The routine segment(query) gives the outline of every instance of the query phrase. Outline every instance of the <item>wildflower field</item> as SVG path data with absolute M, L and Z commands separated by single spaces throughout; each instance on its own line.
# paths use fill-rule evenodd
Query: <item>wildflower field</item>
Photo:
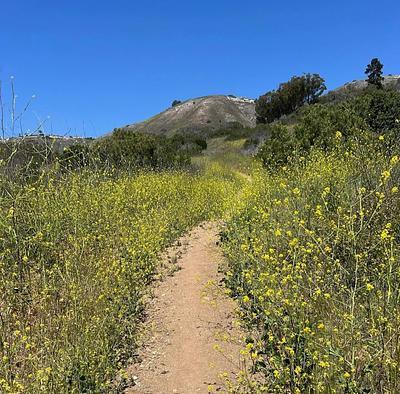
M 183 232 L 201 221 L 220 216 L 225 206 L 226 198 L 236 193 L 237 183 L 234 177 L 225 175 L 214 168 L 208 174 L 198 175 L 183 172 L 141 173 L 134 175 L 114 175 L 85 171 L 62 176 L 45 172 L 34 181 L 20 184 L 3 176 L 0 181 L 0 329 L 0 393 L 54 393 L 111 392 L 119 390 L 112 381 L 134 351 L 138 324 L 143 308 L 141 300 L 148 284 L 156 270 L 160 252 Z
M 372 143 L 351 146 L 339 143 L 329 154 L 316 149 L 305 159 L 301 158 L 294 164 L 271 171 L 254 164 L 245 176 L 238 170 L 209 160 L 199 173 L 179 171 L 124 173 L 117 174 L 86 170 L 64 174 L 48 171 L 26 183 L 1 177 L 0 266 L 2 280 L 0 284 L 1 326 L 0 391 L 5 393 L 120 392 L 114 378 L 124 366 L 136 347 L 138 323 L 143 313 L 143 296 L 157 268 L 160 253 L 183 232 L 204 220 L 223 218 L 222 246 L 228 259 L 226 282 L 233 297 L 239 300 L 243 320 L 249 331 L 246 350 L 251 353 L 256 378 L 242 392 L 343 393 L 400 392 L 399 311 L 399 192 L 400 161 L 397 155 L 388 153 L 381 138 Z
M 397 92 L 376 90 L 343 103 L 309 105 L 297 112 L 292 124 L 279 123 L 267 125 L 262 136 L 257 130 L 246 139 L 246 129 L 206 139 L 179 136 L 158 138 L 118 131 L 114 135 L 87 145 L 75 145 L 49 155 L 38 152 L 38 142 L 26 144 L 24 152 L 19 150 L 24 138 L 6 148 L 0 167 L 0 393 L 121 393 L 125 387 L 121 376 L 137 350 L 138 328 L 144 312 L 144 297 L 159 267 L 160 256 L 170 244 L 186 231 L 207 220 L 218 220 L 221 225 L 221 246 L 227 258 L 225 276 L 226 291 L 237 300 L 247 337 L 244 352 L 251 356 L 252 367 L 238 375 L 238 393 L 400 393 L 400 184 L 399 134 L 400 130 L 400 96 Z
M 385 143 L 381 137 L 369 145 L 338 146 L 329 153 L 314 150 L 305 161 L 303 157 L 294 165 L 281 168 L 275 172 L 258 171 L 243 192 L 244 199 L 236 212 L 226 225 L 223 235 L 224 249 L 230 263 L 227 280 L 233 295 L 240 300 L 244 319 L 250 331 L 247 348 L 254 361 L 254 370 L 258 373 L 250 392 L 304 393 L 400 393 L 400 322 L 399 291 L 400 277 L 399 250 L 400 203 L 398 191 L 400 172 L 399 158 L 380 147 Z

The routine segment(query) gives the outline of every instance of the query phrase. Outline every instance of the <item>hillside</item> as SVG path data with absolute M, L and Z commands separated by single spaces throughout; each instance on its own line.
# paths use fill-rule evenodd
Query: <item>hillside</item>
M 240 125 L 244 127 L 255 127 L 256 123 L 255 108 L 255 101 L 252 99 L 227 95 L 212 95 L 187 100 L 156 115 L 144 121 L 120 127 L 122 129 L 152 134 L 163 135 L 172 135 L 177 132 L 200 133 L 206 130 L 208 131 L 218 130 L 236 125 Z M 329 92 L 321 97 L 321 102 L 334 102 L 341 101 L 356 95 L 368 86 L 366 80 L 353 80 Z M 390 88 L 400 91 L 400 75 L 387 75 L 384 80 L 384 86 Z
M 188 100 L 168 109 L 161 113 L 156 115 L 149 119 L 139 123 L 128 125 L 122 128 L 138 132 L 144 132 L 154 134 L 173 134 L 177 132 L 200 132 L 206 130 L 217 130 L 221 128 L 228 127 L 234 124 L 239 124 L 245 127 L 255 127 L 255 109 L 254 100 L 240 97 L 219 95 L 214 96 L 206 96 Z
M 368 86 L 366 80 L 353 80 L 327 93 L 322 99 L 328 102 L 345 100 L 346 99 L 355 96 Z M 387 88 L 396 89 L 394 90 L 400 91 L 400 75 L 388 75 L 384 77 L 383 85 Z
M 93 141 L 93 138 L 65 136 L 57 135 L 53 135 L 36 134 L 32 135 L 28 135 L 21 137 L 11 137 L 0 141 L 0 146 L 7 145 L 12 146 L 22 143 L 26 145 L 42 146 L 57 152 L 62 152 L 64 148 L 72 146 L 78 144 L 87 144 Z

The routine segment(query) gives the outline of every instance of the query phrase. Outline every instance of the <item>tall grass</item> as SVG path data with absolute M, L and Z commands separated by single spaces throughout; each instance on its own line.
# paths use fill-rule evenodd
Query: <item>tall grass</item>
M 178 172 L 127 174 L 116 177 L 102 173 L 85 171 L 61 175 L 58 171 L 54 174 L 47 170 L 30 182 L 20 183 L 4 176 L 0 178 L 0 345 L 0 392 L 13 393 L 112 392 L 118 389 L 112 382 L 118 371 L 135 351 L 137 323 L 142 311 L 142 296 L 157 267 L 159 252 L 186 229 L 203 220 L 220 215 L 227 197 L 235 194 L 235 182 L 217 173 L 199 176 Z
M 243 193 L 244 200 L 236 213 L 229 221 L 223 235 L 224 248 L 230 262 L 227 278 L 233 293 L 240 301 L 244 317 L 252 334 L 249 338 L 257 379 L 253 384 L 253 392 L 300 393 L 400 393 L 400 266 L 399 262 L 400 242 L 400 201 L 398 192 L 400 173 L 398 156 L 386 157 L 379 145 L 385 144 L 381 137 L 374 146 L 337 147 L 329 155 L 315 150 L 306 162 L 302 161 L 271 174 L 266 171 L 259 171 Z

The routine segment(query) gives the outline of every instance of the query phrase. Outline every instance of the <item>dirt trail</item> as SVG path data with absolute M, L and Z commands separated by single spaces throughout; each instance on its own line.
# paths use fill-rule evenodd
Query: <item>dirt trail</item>
M 188 394 L 226 391 L 226 381 L 234 378 L 239 371 L 241 363 L 240 358 L 240 330 L 235 320 L 235 303 L 223 293 L 223 287 L 218 285 L 220 278 L 218 267 L 224 257 L 217 245 L 217 226 L 209 222 L 198 227 L 181 240 L 178 249 L 168 251 L 173 261 L 169 263 L 176 271 L 172 276 L 168 276 L 154 290 L 154 297 L 149 308 L 149 317 L 146 323 L 146 331 L 151 333 L 145 340 L 139 355 L 140 362 L 131 366 L 127 371 L 136 384 L 125 393 L 167 394 L 172 393 Z M 175 261 L 176 254 L 181 255 L 181 259 Z

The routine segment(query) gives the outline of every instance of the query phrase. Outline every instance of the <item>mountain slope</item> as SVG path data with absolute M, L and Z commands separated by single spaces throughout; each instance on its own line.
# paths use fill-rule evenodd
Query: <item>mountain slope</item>
M 184 132 L 199 133 L 205 130 L 216 130 L 224 127 L 228 127 L 238 123 L 245 127 L 254 127 L 256 122 L 255 119 L 255 107 L 254 100 L 240 97 L 219 95 L 196 98 L 183 102 L 160 113 L 145 121 L 123 127 L 129 130 L 154 134 L 172 134 L 178 132 Z
M 199 133 L 231 127 L 234 125 L 240 125 L 244 127 L 256 127 L 255 100 L 241 97 L 221 95 L 212 95 L 191 99 L 181 103 L 162 112 L 142 122 L 121 127 L 122 129 L 146 133 L 162 135 L 171 135 L 177 132 L 192 133 Z M 329 92 L 320 98 L 322 103 L 335 102 L 339 102 L 358 95 L 368 86 L 366 80 L 354 80 Z M 384 86 L 390 88 L 400 91 L 400 75 L 389 75 L 384 77 Z
M 354 80 L 351 82 L 349 82 L 327 93 L 322 99 L 324 101 L 331 102 L 340 101 L 352 97 L 356 96 L 369 85 L 366 80 Z M 385 88 L 390 88 L 395 90 L 400 91 L 400 75 L 388 75 L 384 77 L 383 84 Z

